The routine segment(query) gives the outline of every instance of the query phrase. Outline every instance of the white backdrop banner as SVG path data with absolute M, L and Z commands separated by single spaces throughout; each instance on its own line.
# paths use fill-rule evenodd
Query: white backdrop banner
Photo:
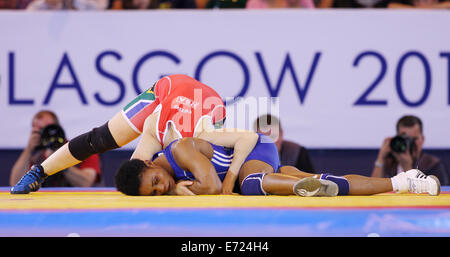
M 450 148 L 450 16 L 448 11 L 326 10 L 202 11 L 159 11 L 87 12 L 0 12 L 0 113 L 3 121 L 0 127 L 0 148 L 23 148 L 27 142 L 33 114 L 42 109 L 50 109 L 57 113 L 69 139 L 104 123 L 136 96 L 164 75 L 179 73 L 187 74 L 213 87 L 227 100 L 228 126 L 251 128 L 256 115 L 270 111 L 280 116 L 286 138 L 312 148 L 378 148 L 385 137 L 394 135 L 396 120 L 404 114 L 415 114 L 424 121 L 425 148 Z M 135 147 L 136 140 L 126 147 Z

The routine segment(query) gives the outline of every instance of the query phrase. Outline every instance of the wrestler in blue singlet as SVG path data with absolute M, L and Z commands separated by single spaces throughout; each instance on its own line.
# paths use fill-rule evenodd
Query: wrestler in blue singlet
M 260 133 L 259 136 L 258 141 L 251 153 L 248 156 L 245 161 L 256 160 L 262 161 L 272 166 L 275 172 L 277 172 L 280 166 L 280 162 L 276 146 L 270 138 Z M 214 151 L 211 161 L 221 181 L 223 181 L 231 163 L 234 155 L 234 148 L 228 148 L 210 143 Z M 174 171 L 175 176 L 175 180 L 195 180 L 194 175 L 190 172 L 184 170 L 178 166 L 174 159 L 171 149 L 173 143 L 178 141 L 177 139 L 171 143 L 163 150 L 154 155 L 152 161 L 163 153 Z

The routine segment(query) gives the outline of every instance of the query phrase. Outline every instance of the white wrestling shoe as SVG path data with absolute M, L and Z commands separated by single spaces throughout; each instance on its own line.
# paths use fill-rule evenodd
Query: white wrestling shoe
M 435 196 L 440 194 L 440 184 L 439 180 L 436 176 L 432 175 L 427 176 L 424 173 L 417 169 L 412 169 L 405 172 L 400 173 L 392 178 L 393 183 L 397 183 L 397 188 L 395 191 L 399 193 L 406 193 L 406 192 L 419 194 L 422 193 L 427 193 L 431 195 Z
M 295 194 L 301 196 L 305 197 L 316 196 L 336 196 L 338 193 L 338 185 L 332 181 L 319 179 L 312 177 L 308 177 L 300 180 L 294 185 L 293 190 Z

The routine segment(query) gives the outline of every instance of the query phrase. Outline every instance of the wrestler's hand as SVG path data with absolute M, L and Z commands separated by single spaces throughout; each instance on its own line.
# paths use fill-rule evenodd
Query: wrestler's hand
M 195 195 L 192 191 L 187 188 L 187 186 L 189 186 L 193 184 L 193 181 L 185 180 L 180 180 L 176 185 L 175 191 L 176 195 Z
M 231 195 L 233 192 L 234 185 L 237 178 L 237 176 L 231 172 L 227 172 L 227 173 L 224 180 L 222 184 L 222 193 L 220 194 L 227 195 Z

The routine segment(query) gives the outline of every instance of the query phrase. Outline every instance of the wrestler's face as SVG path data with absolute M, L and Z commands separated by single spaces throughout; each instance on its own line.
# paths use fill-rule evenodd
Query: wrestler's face
M 147 166 L 141 174 L 141 178 L 140 195 L 145 196 L 163 195 L 174 189 L 175 185 L 175 182 L 172 176 L 164 169 L 150 162 L 146 162 Z

